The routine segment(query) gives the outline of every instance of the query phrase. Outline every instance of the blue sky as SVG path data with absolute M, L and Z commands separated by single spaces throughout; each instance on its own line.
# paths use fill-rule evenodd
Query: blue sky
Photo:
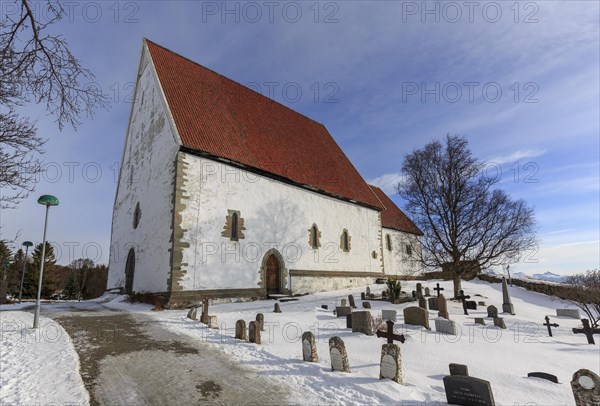
M 115 173 L 121 157 L 130 106 L 129 99 L 144 36 L 239 82 L 260 90 L 278 101 L 326 125 L 363 176 L 392 194 L 404 154 L 448 133 L 466 136 L 476 156 L 494 163 L 488 167 L 500 174 L 502 187 L 516 198 L 524 198 L 536 208 L 541 243 L 539 251 L 529 253 L 510 269 L 530 273 L 546 272 L 569 273 L 600 267 L 600 165 L 599 3 L 595 1 L 481 2 L 421 2 L 355 1 L 333 2 L 228 2 L 172 1 L 70 2 L 67 17 L 53 28 L 63 34 L 82 63 L 96 74 L 95 83 L 113 100 L 109 111 L 98 111 L 92 119 L 84 117 L 77 131 L 67 128 L 61 132 L 40 106 L 26 105 L 21 112 L 38 118 L 39 133 L 49 139 L 44 157 L 48 171 L 41 177 L 35 192 L 15 210 L 6 210 L 1 213 L 2 238 L 41 241 L 44 209 L 35 202 L 39 194 L 52 193 L 59 197 L 62 205 L 51 210 L 49 239 L 59 246 L 62 264 L 84 255 L 107 263 L 110 238 L 111 214 L 116 186 Z M 2 2 L 2 14 L 11 13 L 10 3 Z

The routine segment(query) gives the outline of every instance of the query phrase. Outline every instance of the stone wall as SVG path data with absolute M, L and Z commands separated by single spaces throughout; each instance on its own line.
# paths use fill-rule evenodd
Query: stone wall
M 518 279 L 512 279 L 512 284 L 515 286 L 521 287 L 531 291 L 557 297 L 566 300 L 570 300 L 578 296 L 580 293 L 578 288 L 569 285 L 554 283 L 550 283 L 542 281 L 533 281 Z M 491 283 L 501 283 L 503 278 L 491 275 L 479 274 L 478 279 Z

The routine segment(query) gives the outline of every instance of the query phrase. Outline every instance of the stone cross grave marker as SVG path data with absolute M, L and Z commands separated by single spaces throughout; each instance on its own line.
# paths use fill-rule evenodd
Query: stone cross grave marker
M 421 283 L 417 283 L 416 286 L 416 291 L 417 299 L 423 297 L 422 286 L 422 284 Z
M 187 315 L 187 318 L 193 320 L 197 320 L 197 309 L 199 309 L 195 306 L 191 308 L 190 309 Z
M 581 317 L 578 309 L 556 309 L 557 317 L 568 317 L 572 318 L 581 319 Z
M 428 305 L 430 310 L 435 311 L 439 311 L 438 301 L 438 297 L 431 297 L 426 301 L 428 301 Z
M 348 295 L 348 302 L 349 304 L 352 308 L 356 308 L 355 301 L 353 295 L 349 294 L 351 295 Z
M 427 330 L 431 330 L 429 325 L 428 312 L 420 307 L 411 306 L 413 307 L 408 307 L 403 310 L 404 318 L 404 323 L 406 324 L 424 326 Z
M 572 330 L 574 334 L 583 334 L 587 337 L 588 343 L 589 344 L 595 344 L 595 341 L 593 337 L 594 334 L 600 334 L 600 329 L 596 328 L 591 328 L 588 319 L 582 318 L 584 319 L 581 319 L 583 326 L 583 328 L 573 328 Z
M 469 295 L 465 295 L 463 290 L 460 290 L 460 294 L 455 298 L 459 300 L 460 300 L 462 304 L 464 313 L 466 315 L 468 315 L 468 311 L 466 303 L 466 299 L 469 299 L 470 297 Z
M 466 376 L 451 375 L 443 378 L 445 391 L 448 404 L 464 406 L 495 406 L 494 398 L 492 392 L 490 382 L 477 378 Z
M 394 339 L 404 343 L 405 341 L 405 336 L 401 334 L 394 334 L 394 322 L 390 320 L 386 321 L 387 327 L 386 333 L 378 329 L 377 333 L 377 337 L 387 339 L 387 343 L 382 345 L 380 365 L 380 379 L 390 379 L 398 383 L 402 383 L 402 371 L 400 351 L 400 347 L 394 343 Z
M 435 327 L 436 331 L 442 333 L 450 335 L 457 335 L 457 326 L 455 322 L 451 320 L 444 319 L 444 318 L 439 317 L 435 319 Z
M 302 342 L 303 360 L 307 362 L 318 362 L 318 357 L 316 343 L 315 338 L 313 333 L 309 331 L 302 333 Z
M 440 285 L 441 284 L 437 283 L 435 288 L 433 290 L 437 291 L 437 296 L 439 297 L 442 290 L 443 292 L 444 288 L 440 287 Z
M 429 287 L 425 287 L 424 290 L 424 296 L 427 297 L 432 296 L 430 295 L 430 291 Z
M 544 379 L 552 382 L 558 384 L 558 378 L 554 375 L 542 372 L 531 372 L 526 376 L 530 377 Z
M 405 336 L 402 334 L 398 335 L 394 333 L 393 326 L 394 328 L 394 322 L 390 320 L 387 320 L 386 322 L 387 328 L 387 330 L 388 331 L 384 332 L 378 329 L 376 334 L 378 338 L 386 338 L 388 344 L 393 344 L 394 339 L 403 343 L 405 342 Z
M 450 375 L 455 376 L 469 376 L 468 370 L 468 366 L 467 365 L 454 363 L 450 363 L 449 366 Z
M 592 371 L 585 369 L 579 369 L 572 377 L 571 385 L 575 400 L 576 406 L 595 406 L 600 404 L 600 377 Z
M 257 322 L 252 320 L 249 324 L 249 332 L 248 336 L 249 340 L 250 343 L 261 344 L 261 332 Z
M 552 331 L 551 327 L 559 327 L 559 325 L 555 323 L 550 324 L 550 320 L 548 316 L 545 316 L 545 321 L 547 322 L 542 325 L 547 326 L 549 336 L 552 337 L 553 337 Z
M 424 298 L 426 297 L 421 297 L 418 299 L 419 307 L 427 311 L 429 310 L 428 305 L 428 301 Z
M 274 302 L 274 312 L 276 313 L 280 313 L 282 312 L 280 306 L 280 304 L 276 302 L 275 304 Z
M 258 313 L 256 316 L 256 321 L 258 324 L 259 329 L 262 331 L 264 331 L 264 316 L 262 313 Z
M 487 317 L 492 318 L 497 318 L 498 316 L 498 309 L 493 305 L 491 305 L 487 307 L 487 311 L 488 315 Z
M 350 307 L 336 307 L 336 317 L 344 317 L 346 316 L 352 312 L 352 308 Z
M 335 336 L 329 339 L 329 348 L 332 371 L 338 371 L 350 373 L 350 368 L 344 342 L 341 338 Z
M 503 313 L 508 313 L 515 316 L 514 307 L 511 301 L 510 294 L 509 294 L 507 282 L 505 277 L 502 278 L 503 301 Z
M 384 310 L 386 309 L 382 310 L 382 317 L 384 321 L 389 320 L 395 322 L 397 321 L 397 311 L 395 310 Z
M 368 335 L 373 335 L 373 320 L 370 311 L 358 311 L 352 313 L 352 332 L 359 332 Z
M 449 319 L 449 315 L 447 309 L 447 303 L 444 295 L 442 293 L 438 298 L 438 306 L 439 310 L 438 312 L 438 316 L 447 319 Z
M 247 340 L 246 329 L 246 322 L 243 320 L 238 320 L 236 323 L 235 335 L 235 339 L 243 340 L 245 341 Z
M 202 312 L 200 321 L 205 324 L 209 324 L 209 313 L 208 315 L 209 307 L 209 302 L 208 298 L 203 298 L 202 301 Z

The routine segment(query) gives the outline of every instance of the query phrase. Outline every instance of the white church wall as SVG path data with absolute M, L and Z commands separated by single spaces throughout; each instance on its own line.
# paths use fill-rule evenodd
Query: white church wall
M 136 260 L 133 287 L 134 292 L 166 292 L 170 265 L 171 232 L 172 220 L 175 160 L 179 144 L 172 130 L 169 116 L 164 107 L 163 97 L 152 66 L 145 53 L 142 58 L 124 151 L 113 215 L 108 288 L 125 287 L 125 266 L 129 249 L 134 247 Z M 134 230 L 133 223 L 134 210 L 139 201 L 141 212 L 141 216 L 138 227 Z
M 409 233 L 402 232 L 394 229 L 387 228 L 383 228 L 382 236 L 383 246 L 383 255 L 385 275 L 417 275 L 423 273 L 423 267 L 417 260 L 421 254 L 421 245 L 419 236 Z M 391 240 L 391 249 L 389 251 L 386 240 L 388 234 Z M 407 245 L 411 246 L 412 254 L 408 255 L 406 249 Z
M 257 289 L 261 287 L 260 270 L 263 258 L 268 249 L 275 248 L 282 254 L 286 270 L 316 271 L 355 272 L 372 272 L 375 277 L 382 272 L 379 211 L 377 211 L 274 180 L 219 162 L 181 152 L 185 175 L 183 189 L 186 195 L 181 214 L 181 229 L 185 231 L 182 238 L 190 246 L 183 249 L 182 270 L 178 283 L 182 290 L 243 289 Z M 229 210 L 238 210 L 244 222 L 243 239 L 232 241 L 222 235 Z M 315 223 L 321 232 L 320 249 L 314 250 L 309 246 L 309 229 Z M 314 291 L 329 290 L 332 285 L 321 278 L 311 278 L 315 281 L 307 280 L 305 288 Z M 342 231 L 348 229 L 350 240 L 350 251 L 345 253 L 340 247 Z M 294 281 L 292 290 L 297 293 Z M 352 283 L 347 280 L 345 287 Z M 377 257 L 373 258 L 373 250 Z M 372 283 L 372 278 L 366 283 Z

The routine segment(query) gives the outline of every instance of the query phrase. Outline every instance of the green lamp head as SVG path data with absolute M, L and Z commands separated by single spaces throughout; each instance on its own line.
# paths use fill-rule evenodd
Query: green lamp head
M 49 195 L 43 195 L 38 199 L 38 203 L 42 205 L 49 206 L 58 206 L 59 204 L 59 200 L 55 196 Z
M 25 241 L 21 244 L 26 247 L 30 247 L 34 245 L 33 244 L 31 241 Z

